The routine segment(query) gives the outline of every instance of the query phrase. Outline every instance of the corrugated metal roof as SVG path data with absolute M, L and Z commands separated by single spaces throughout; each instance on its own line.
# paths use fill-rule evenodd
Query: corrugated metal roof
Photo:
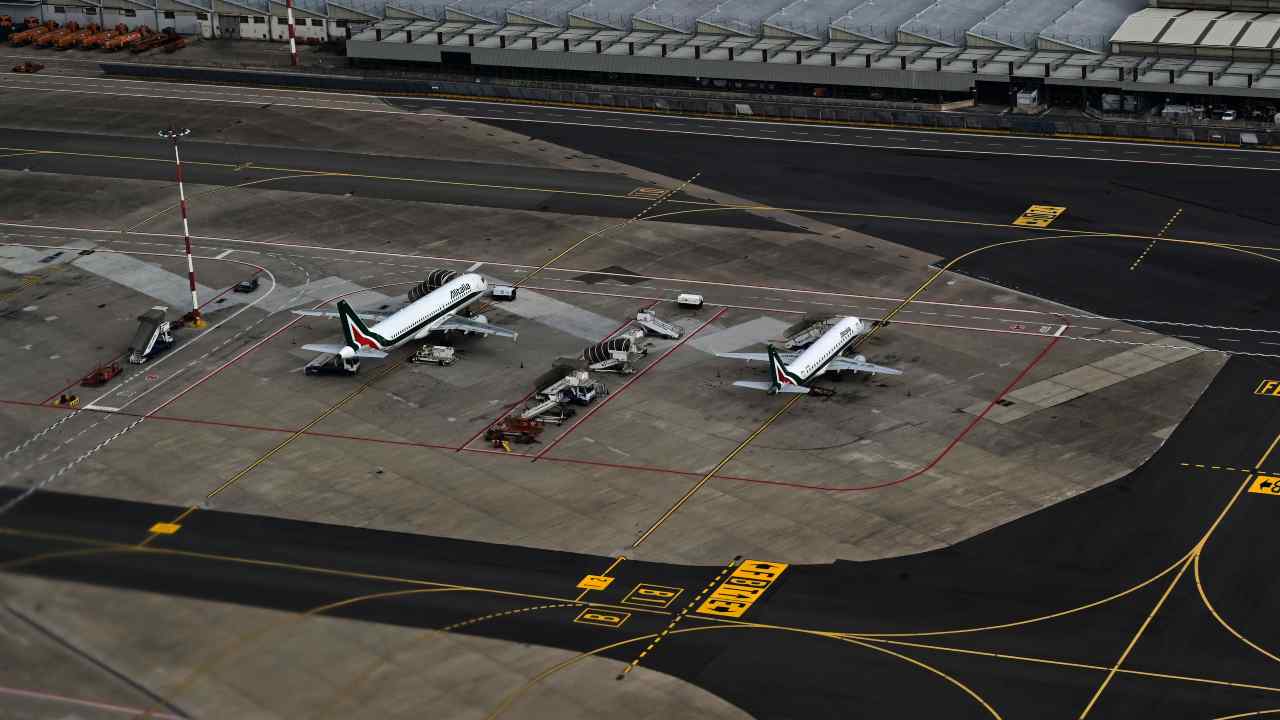
M 1177 9 L 1157 8 L 1148 8 L 1135 13 L 1127 18 L 1111 37 L 1111 42 L 1118 43 L 1152 43 L 1158 38 L 1172 20 L 1189 11 Z
M 1160 44 L 1193 45 L 1198 43 L 1213 21 L 1226 14 L 1221 12 L 1207 11 L 1192 11 L 1174 18 L 1172 22 L 1157 39 Z

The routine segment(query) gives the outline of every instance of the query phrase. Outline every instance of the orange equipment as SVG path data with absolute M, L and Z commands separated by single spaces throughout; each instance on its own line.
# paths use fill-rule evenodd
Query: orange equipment
M 28 24 L 28 29 L 10 36 L 11 45 L 16 46 L 22 46 L 33 42 L 42 35 L 55 31 L 58 26 L 56 22 L 52 21 L 48 21 L 43 24 L 32 25 Z
M 129 32 L 127 26 L 122 23 L 117 25 L 111 30 L 101 30 L 98 32 L 87 36 L 81 39 L 80 44 L 80 48 L 86 50 L 94 49 L 102 46 L 105 41 L 113 37 Z
M 522 444 L 528 444 L 538 442 L 538 437 L 544 429 L 542 425 L 534 421 L 516 417 L 508 417 L 487 429 L 483 437 L 494 448 L 503 447 L 503 442 L 512 442 Z
M 61 28 L 48 33 L 43 34 L 36 38 L 33 43 L 35 47 L 52 47 L 61 37 L 79 32 L 80 26 L 73 21 L 68 23 Z
M 175 31 L 171 28 L 164 28 L 161 32 L 148 35 L 143 37 L 130 45 L 130 51 L 136 54 L 160 47 L 178 37 Z
M 81 381 L 81 385 L 87 387 L 97 387 L 105 384 L 122 372 L 122 368 L 118 362 L 114 361 L 97 368 L 85 376 Z
M 54 47 L 59 50 L 67 50 L 79 44 L 82 39 L 91 35 L 98 33 L 100 29 L 98 25 L 91 23 L 85 28 L 59 37 L 54 43 Z
M 137 42 L 144 37 L 148 37 L 154 33 L 149 27 L 142 25 L 129 32 L 118 35 L 104 42 L 102 47 L 106 51 L 114 51 L 122 49 L 131 45 Z

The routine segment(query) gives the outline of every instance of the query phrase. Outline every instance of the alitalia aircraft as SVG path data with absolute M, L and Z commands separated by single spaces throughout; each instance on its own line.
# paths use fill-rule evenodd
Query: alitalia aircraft
M 779 352 L 770 344 L 766 353 L 717 353 L 718 357 L 751 361 L 769 361 L 771 366 L 771 381 L 735 381 L 733 386 L 775 393 L 809 393 L 812 382 L 827 371 L 849 371 L 896 375 L 901 374 L 900 370 L 868 363 L 862 355 L 848 357 L 841 355 L 869 328 L 856 317 L 845 317 L 836 322 L 832 327 L 801 353 Z
M 516 338 L 518 333 L 479 320 L 460 317 L 455 315 L 488 291 L 487 283 L 480 274 L 468 273 L 454 278 L 403 308 L 387 316 L 371 313 L 356 313 L 344 299 L 337 303 L 338 311 L 294 311 L 298 315 L 340 318 L 345 344 L 306 344 L 301 349 L 337 355 L 347 362 L 355 358 L 385 358 L 390 350 L 408 341 L 423 338 L 432 332 L 452 330 Z M 366 322 L 377 322 L 371 328 Z

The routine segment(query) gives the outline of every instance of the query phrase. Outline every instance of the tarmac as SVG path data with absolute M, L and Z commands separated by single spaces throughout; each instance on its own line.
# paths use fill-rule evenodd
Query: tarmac
M 1037 189 L 1026 172 L 988 175 L 970 213 L 920 177 L 957 178 L 937 155 L 879 151 L 902 175 L 849 181 L 854 167 L 802 157 L 767 167 L 760 145 L 727 138 L 698 148 L 665 138 L 658 161 L 583 129 L 548 143 L 544 124 L 499 127 L 453 118 L 439 158 L 405 135 L 385 135 L 383 153 L 327 150 L 332 121 L 294 127 L 283 143 L 190 143 L 187 191 L 208 330 L 179 329 L 177 347 L 99 391 L 82 389 L 78 412 L 47 404 L 96 364 L 122 353 L 140 312 L 159 303 L 181 311 L 185 267 L 163 143 L 140 140 L 163 112 L 135 106 L 110 135 L 87 136 L 84 113 L 69 112 L 44 133 L 13 129 L 11 143 L 32 152 L 0 159 L 0 315 L 8 325 L 0 421 L 6 464 L 0 556 L 13 636 L 39 646 L 42 659 L 0 682 L 33 718 L 79 687 L 95 702 L 181 714 L 291 717 L 338 713 L 392 715 L 562 717 L 597 715 L 602 701 L 623 717 L 824 717 L 856 709 L 871 716 L 1023 716 L 1048 706 L 1103 716 L 1209 717 L 1259 705 L 1277 689 L 1243 642 L 1272 647 L 1254 587 L 1269 588 L 1244 546 L 1266 522 L 1263 493 L 1243 493 L 1269 460 L 1275 402 L 1257 391 L 1275 367 L 1271 329 L 1256 319 L 1270 300 L 1249 279 L 1267 276 L 1251 211 L 1148 208 L 1124 199 L 1093 203 L 1085 173 L 1067 187 L 1066 214 L 1042 234 L 1008 225 Z M 387 306 L 439 266 L 521 284 L 518 300 L 485 309 L 490 321 L 519 331 L 521 340 L 458 338 L 459 362 L 450 368 L 366 362 L 357 378 L 304 376 L 302 343 L 333 341 L 337 323 L 288 313 L 347 295 L 359 307 Z M 624 330 L 644 306 L 686 330 L 680 341 L 655 340 L 633 375 L 602 377 L 611 393 L 529 447 L 489 448 L 478 435 L 523 400 L 552 362 Z M 889 320 L 859 351 L 903 376 L 828 383 L 836 395 L 794 402 L 731 387 L 761 371 L 713 353 L 760 347 L 806 319 L 838 313 Z M 791 564 L 743 619 L 718 617 L 698 604 L 747 559 Z M 293 110 L 243 109 L 214 117 L 180 101 L 174 107 L 205 133 Z M 985 250 L 1014 233 L 1067 236 L 1030 258 Z M 387 119 L 343 115 L 342 133 L 370 144 Z M 1096 250 L 1126 243 L 1125 283 Z M 672 299 L 689 290 L 707 297 L 701 311 L 678 310 Z M 295 624 L 299 630 L 261 643 L 250 628 Z M 1202 606 L 1240 638 L 1196 624 Z M 252 294 L 227 292 L 233 283 L 257 273 L 263 284 Z M 847 186 L 877 188 L 844 214 Z M 390 654 L 409 627 L 423 644 Z M 614 578 L 602 591 L 582 587 L 586 574 Z M 1204 270 L 1207 254 L 1247 258 Z M 730 159 L 715 171 L 700 168 L 715 151 Z M 60 97 L 31 93 L 23 104 L 61 103 Z M 826 169 L 806 184 L 795 174 L 805 167 Z M 423 658 L 450 658 L 422 675 Z

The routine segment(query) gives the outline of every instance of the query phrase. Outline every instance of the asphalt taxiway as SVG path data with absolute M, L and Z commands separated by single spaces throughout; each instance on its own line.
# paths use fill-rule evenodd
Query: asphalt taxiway
M 560 648 L 568 653 L 475 702 L 488 716 L 519 717 L 549 681 L 592 657 L 610 659 L 597 693 L 617 697 L 656 669 L 710 691 L 756 716 L 1017 717 L 1053 710 L 1082 717 L 1222 717 L 1280 707 L 1266 600 L 1276 591 L 1257 552 L 1272 515 L 1280 370 L 1271 351 L 1268 243 L 1254 212 L 1259 188 L 1211 196 L 1210 208 L 1150 207 L 1131 196 L 1101 203 L 1089 191 L 1119 164 L 1055 165 L 1053 173 L 940 170 L 937 153 L 852 149 L 844 167 L 811 155 L 786 161 L 734 138 L 671 149 L 697 164 L 718 153 L 725 171 L 687 168 L 700 187 L 678 195 L 679 182 L 651 183 L 601 160 L 601 173 L 566 172 L 550 163 L 507 170 L 498 164 L 425 163 L 291 147 L 262 149 L 302 172 L 301 185 L 201 195 L 199 244 L 208 282 L 222 288 L 256 266 L 271 274 L 261 294 L 214 307 L 215 330 L 190 336 L 153 370 L 130 372 L 108 409 L 54 410 L 41 401 L 64 380 L 56 348 L 105 349 L 155 287 L 179 278 L 164 184 L 139 169 L 160 151 L 96 158 L 139 139 L 56 136 L 65 149 L 0 160 L 52 164 L 7 174 L 4 263 L 15 263 L 5 316 L 29 344 L 3 349 L 13 368 L 2 413 L 22 479 L 57 479 L 11 507 L 0 523 L 0 570 L 23 598 L 31 576 L 98 585 L 124 598 L 162 596 L 282 610 L 297 618 L 328 616 Z M 303 378 L 291 347 L 332 330 L 273 314 L 347 293 L 399 293 L 431 266 L 473 267 L 522 285 L 526 303 L 491 312 L 523 333 L 516 355 L 487 342 L 449 372 L 384 366 L 343 385 Z M 528 454 L 473 447 L 474 434 L 514 404 L 548 361 L 616 331 L 639 303 L 661 302 L 692 286 L 706 291 L 711 307 L 680 319 L 690 336 L 658 347 L 637 378 L 613 382 L 609 403 Z M 746 371 L 711 359 L 716 343 L 755 343 L 806 315 L 839 310 L 892 320 L 865 349 L 911 370 L 901 381 L 850 389 L 828 403 L 783 403 L 767 396 L 726 395 L 724 384 Z M 192 698 L 190 678 L 228 669 L 276 638 L 231 623 L 217 648 L 186 643 L 203 629 L 181 624 L 115 638 L 123 658 L 162 657 L 179 672 L 150 676 L 161 697 Z M 614 198 L 556 212 L 496 198 L 528 190 L 487 187 L 506 175 L 582 193 L 660 185 L 661 197 Z M 652 220 L 741 213 L 723 194 L 760 199 L 787 223 L 758 225 L 616 222 L 656 207 Z M 198 161 L 218 164 L 197 190 L 231 187 L 221 173 L 262 172 L 227 154 L 256 148 L 193 145 Z M 350 173 L 349 161 L 368 184 L 340 209 L 318 175 Z M 1004 281 L 1019 267 L 1018 288 L 1080 301 L 1081 309 L 1053 305 L 953 274 Z M 1068 208 L 1045 229 L 1011 224 L 1035 200 Z M 402 189 L 445 184 L 453 172 L 473 172 L 456 196 Z M 282 230 L 279 207 L 309 220 L 307 243 Z M 957 186 L 925 182 L 958 176 L 984 189 L 949 207 Z M 1163 193 L 1173 171 L 1153 162 L 1140 180 Z M 996 245 L 1012 234 L 1040 251 L 1011 259 Z M 67 204 L 51 222 L 48 199 L 81 194 L 103 204 Z M 80 638 L 99 638 L 92 614 L 78 613 Z M 881 193 L 846 206 L 850 186 Z M 94 250 L 40 263 L 55 248 Z M 832 224 L 799 232 L 795 215 Z M 325 681 L 325 689 L 365 681 L 360 675 Z M 236 688 L 271 683 L 269 676 L 236 679 Z M 884 558 L 802 563 L 797 557 Z M 1255 170 L 1229 171 L 1247 186 Z M 865 174 L 879 162 L 894 178 Z M 803 166 L 821 175 L 801 187 Z M 157 657 L 153 637 L 173 644 Z
M 1021 717 L 1041 713 L 1048 706 L 1078 709 L 1097 699 L 1095 717 L 1212 717 L 1280 703 L 1273 662 L 1262 653 L 1280 643 L 1261 599 L 1280 590 L 1257 550 L 1273 522 L 1275 493 L 1250 491 L 1255 475 L 1275 466 L 1280 403 L 1254 393 L 1259 379 L 1280 375 L 1280 363 L 1242 358 L 1230 362 L 1164 448 L 1141 469 L 1120 480 L 940 552 L 890 560 L 788 567 L 741 619 L 688 611 L 687 602 L 722 575 L 722 566 L 679 566 L 375 531 L 212 511 L 197 513 L 182 532 L 139 547 L 140 529 L 176 508 L 42 492 L 5 519 L 1 568 L 14 572 L 303 612 L 346 598 L 368 598 L 326 611 L 338 616 L 432 630 L 537 603 L 542 609 L 455 630 L 631 660 L 665 627 L 672 632 L 663 645 L 644 656 L 644 665 L 698 683 L 758 717 L 824 717 L 858 707 L 875 716 Z M 612 565 L 608 589 L 578 593 L 575 583 Z M 1242 466 L 1243 471 L 1188 468 L 1188 460 Z M 1226 625 L 1258 650 L 1222 636 Z M 636 593 L 637 587 L 654 590 L 656 602 Z M 1146 624 L 1165 603 L 1171 610 Z M 1080 532 L 1083 516 L 1096 531 Z

